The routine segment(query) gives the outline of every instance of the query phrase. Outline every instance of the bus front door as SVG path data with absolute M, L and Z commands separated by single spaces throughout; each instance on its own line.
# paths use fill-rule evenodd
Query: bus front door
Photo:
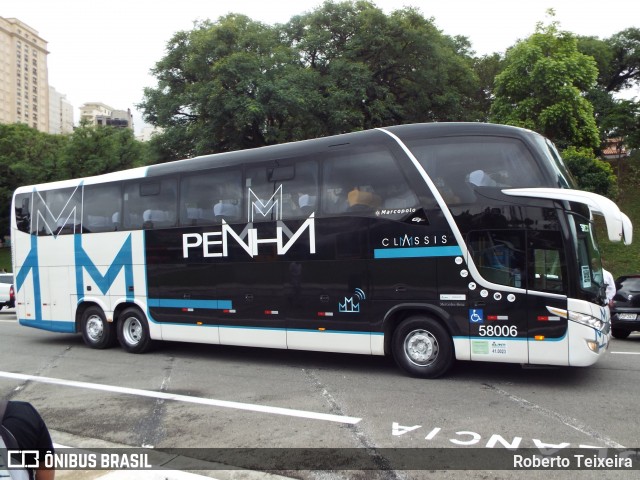
M 468 243 L 471 259 L 485 282 L 475 282 L 469 275 L 469 311 L 468 316 L 471 353 L 471 360 L 516 363 L 528 363 L 528 307 L 526 291 L 526 257 L 525 234 L 523 230 L 496 229 L 492 230 L 472 231 L 468 236 Z

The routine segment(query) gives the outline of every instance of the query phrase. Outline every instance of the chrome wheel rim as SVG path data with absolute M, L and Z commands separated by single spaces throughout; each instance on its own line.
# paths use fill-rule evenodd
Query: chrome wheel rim
M 140 320 L 134 317 L 129 317 L 124 320 L 123 329 L 123 336 L 127 344 L 134 346 L 138 344 L 142 340 L 143 336 L 143 329 Z
M 437 358 L 439 351 L 439 346 L 435 337 L 429 332 L 423 329 L 419 329 L 411 332 L 405 337 L 404 346 L 404 351 L 406 356 L 410 362 L 418 366 L 427 366 L 433 363 Z
M 100 316 L 96 315 L 92 315 L 87 320 L 85 329 L 87 337 L 93 342 L 98 342 L 103 337 L 104 333 L 104 324 L 103 320 Z

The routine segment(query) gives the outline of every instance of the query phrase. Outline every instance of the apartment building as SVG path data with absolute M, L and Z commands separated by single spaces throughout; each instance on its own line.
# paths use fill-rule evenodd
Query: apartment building
M 69 134 L 73 132 L 74 124 L 74 111 L 72 104 L 67 100 L 66 95 L 59 93 L 55 88 L 50 86 L 49 89 L 49 133 L 54 134 Z
M 6 18 L 0 17 L 0 123 L 24 123 L 43 132 L 49 132 L 49 92 L 47 62 L 47 42 L 39 36 L 37 31 L 15 18 Z
M 126 110 L 117 110 L 103 103 L 97 102 L 90 102 L 83 104 L 80 108 L 80 122 L 90 125 L 101 126 L 112 126 L 116 127 L 134 129 L 133 118 L 130 109 Z

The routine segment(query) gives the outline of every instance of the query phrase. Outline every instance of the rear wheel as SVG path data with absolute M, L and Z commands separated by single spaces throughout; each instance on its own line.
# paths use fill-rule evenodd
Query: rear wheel
M 612 330 L 612 335 L 614 338 L 621 339 L 625 339 L 629 336 L 631 332 L 627 330 L 623 330 L 614 328 Z
M 86 345 L 92 348 L 99 349 L 111 348 L 115 343 L 116 338 L 115 327 L 113 324 L 107 322 L 106 318 L 102 309 L 96 306 L 90 306 L 83 313 L 81 319 L 81 328 L 83 339 Z
M 447 372 L 454 362 L 454 351 L 451 336 L 441 324 L 432 318 L 419 316 L 414 316 L 403 321 L 395 330 L 392 341 L 392 350 L 394 358 L 397 364 L 411 375 L 424 378 L 436 378 Z
M 150 337 L 147 320 L 140 310 L 133 308 L 128 308 L 121 313 L 118 320 L 117 334 L 119 342 L 123 349 L 130 353 L 143 353 L 149 350 L 153 343 Z

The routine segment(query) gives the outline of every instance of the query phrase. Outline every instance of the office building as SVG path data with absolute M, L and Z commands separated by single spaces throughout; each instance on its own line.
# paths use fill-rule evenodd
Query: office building
M 0 17 L 0 123 L 24 123 L 43 132 L 49 132 L 49 92 L 47 62 L 47 42 L 39 36 L 37 31 L 15 18 L 6 18 Z
M 49 89 L 49 133 L 54 134 L 69 134 L 73 132 L 74 122 L 73 105 L 67 100 L 66 95 L 57 92 L 55 88 L 50 86 Z
M 110 126 L 124 128 L 134 129 L 133 118 L 130 109 L 126 110 L 117 110 L 103 103 L 97 102 L 90 102 L 83 104 L 80 108 L 80 122 L 83 124 L 98 126 Z

